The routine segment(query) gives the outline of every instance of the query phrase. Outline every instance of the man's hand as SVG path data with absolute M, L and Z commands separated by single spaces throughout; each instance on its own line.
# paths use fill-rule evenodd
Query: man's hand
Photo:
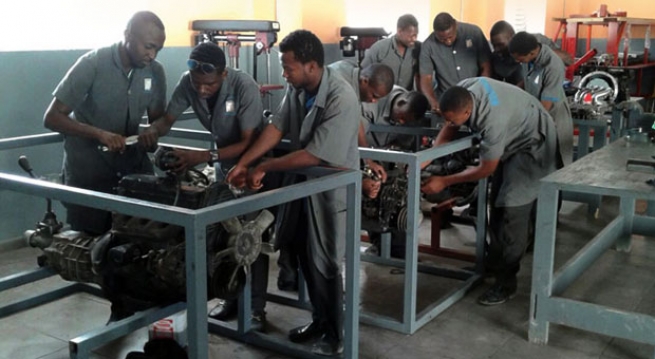
M 257 166 L 252 170 L 248 173 L 247 180 L 247 184 L 249 189 L 254 190 L 258 190 L 262 188 L 263 186 L 262 180 L 266 174 L 261 168 L 262 167 Z
M 440 176 L 432 176 L 422 182 L 421 187 L 421 192 L 428 194 L 435 194 L 440 192 L 444 190 L 447 186 L 446 181 L 445 183 L 444 177 Z
M 159 135 L 158 131 L 152 126 L 150 126 L 141 133 L 138 137 L 138 141 L 141 146 L 147 149 L 154 148 L 157 146 Z
M 108 151 L 115 152 L 123 152 L 125 149 L 125 138 L 121 135 L 106 131 L 102 131 L 98 139 L 103 145 L 107 147 Z
M 206 151 L 195 151 L 175 149 L 173 153 L 177 160 L 173 163 L 171 169 L 175 172 L 181 172 L 197 165 L 206 161 L 207 158 Z
M 244 166 L 238 165 L 234 165 L 228 172 L 226 177 L 225 182 L 233 187 L 238 188 L 242 188 L 246 186 L 247 177 L 248 173 L 248 169 Z
M 372 160 L 367 160 L 367 164 L 368 166 L 371 170 L 383 183 L 386 182 L 387 177 L 387 173 L 386 172 L 382 166 L 376 162 Z
M 378 195 L 381 187 L 381 182 L 370 178 L 364 178 L 362 181 L 362 190 L 364 195 L 369 198 L 373 199 L 377 198 Z

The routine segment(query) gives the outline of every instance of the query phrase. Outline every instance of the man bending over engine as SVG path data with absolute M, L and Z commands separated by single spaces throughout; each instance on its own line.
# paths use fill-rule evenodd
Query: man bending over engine
M 201 123 L 212 135 L 216 143 L 217 151 L 199 151 L 175 149 L 172 153 L 177 160 L 172 163 L 172 171 L 179 172 L 203 163 L 216 164 L 217 172 L 227 171 L 252 142 L 263 125 L 263 107 L 258 85 L 252 77 L 244 72 L 226 67 L 225 54 L 219 46 L 209 41 L 196 46 L 192 51 L 187 62 L 188 70 L 181 76 L 163 117 L 155 121 L 142 135 L 144 142 L 150 146 L 156 145 L 159 137 L 165 135 L 184 111 L 191 107 Z M 252 329 L 261 331 L 265 325 L 265 294 L 267 289 L 268 263 L 268 256 L 261 254 L 253 264 Z M 227 320 L 235 318 L 237 314 L 237 300 L 221 301 L 208 315 L 217 320 Z M 223 180 L 223 176 L 217 176 L 217 180 Z

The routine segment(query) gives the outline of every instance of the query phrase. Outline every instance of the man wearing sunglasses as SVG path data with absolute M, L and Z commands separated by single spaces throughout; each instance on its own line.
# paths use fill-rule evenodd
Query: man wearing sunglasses
M 187 62 L 189 70 L 183 74 L 174 91 L 164 116 L 153 123 L 142 135 L 144 142 L 150 145 L 156 145 L 158 138 L 166 134 L 180 115 L 191 106 L 201 124 L 213 135 L 217 147 L 216 151 L 199 151 L 175 149 L 173 153 L 177 160 L 171 165 L 174 171 L 182 171 L 203 163 L 217 163 L 218 169 L 226 173 L 253 140 L 263 123 L 263 107 L 258 85 L 252 77 L 244 72 L 226 67 L 225 54 L 219 46 L 209 41 L 198 45 L 193 49 Z M 252 329 L 262 331 L 265 326 L 265 294 L 267 289 L 268 263 L 268 256 L 261 254 L 252 266 L 253 277 L 252 298 Z M 210 311 L 209 316 L 218 320 L 229 320 L 237 317 L 237 300 L 222 300 Z
M 152 173 L 153 169 L 143 146 L 127 146 L 126 137 L 136 135 L 145 112 L 151 122 L 164 114 L 166 95 L 166 79 L 162 65 L 154 59 L 165 43 L 165 31 L 163 23 L 153 12 L 143 11 L 135 14 L 130 20 L 124 34 L 124 40 L 110 46 L 91 51 L 80 57 L 70 69 L 54 91 L 54 97 L 44 116 L 44 127 L 65 134 L 63 174 L 64 183 L 68 185 L 112 194 L 120 179 L 125 175 L 135 173 Z M 67 220 L 72 229 L 94 234 L 103 234 L 111 228 L 111 212 L 70 204 L 66 204 Z
M 265 175 L 270 172 L 279 172 L 319 165 L 341 168 L 359 169 L 357 134 L 361 112 L 353 88 L 340 76 L 331 69 L 324 66 L 324 52 L 322 42 L 312 33 L 305 30 L 296 30 L 285 37 L 279 45 L 284 78 L 289 83 L 284 99 L 262 133 L 227 176 L 227 182 L 237 187 L 260 189 Z M 299 264 L 305 279 L 313 310 L 311 323 L 289 331 L 289 339 L 294 342 L 303 342 L 319 339 L 314 345 L 312 351 L 320 355 L 335 355 L 343 352 L 343 311 L 342 298 L 343 292 L 340 265 L 345 252 L 345 217 L 346 213 L 345 188 L 316 194 L 287 204 L 281 212 L 286 222 L 295 223 L 296 236 L 278 236 L 278 241 L 289 241 L 298 251 Z M 284 136 L 289 137 L 293 150 L 288 154 L 261 162 L 256 162 L 280 142 Z M 304 181 L 302 177 L 287 173 L 288 178 L 295 182 Z
M 220 162 L 221 168 L 226 171 L 236 163 L 236 159 L 242 154 L 255 137 L 256 133 L 263 123 L 263 107 L 258 85 L 252 77 L 244 72 L 226 67 L 225 54 L 219 46 L 209 41 L 198 45 L 193 49 L 187 62 L 189 70 L 183 74 L 175 88 L 164 116 L 153 123 L 141 136 L 147 145 L 155 146 L 159 137 L 167 133 L 180 115 L 191 106 L 200 123 L 214 136 L 218 149 L 214 151 L 198 151 L 175 149 L 174 154 L 177 159 L 172 165 L 174 171 L 181 171 L 203 163 Z

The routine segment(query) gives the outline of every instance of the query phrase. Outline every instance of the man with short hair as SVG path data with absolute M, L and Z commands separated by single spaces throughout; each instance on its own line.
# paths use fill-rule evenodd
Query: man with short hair
M 414 89 L 415 83 L 418 87 L 418 79 L 414 79 L 418 76 L 418 59 L 420 51 L 420 42 L 417 41 L 418 29 L 418 21 L 412 14 L 406 14 L 399 17 L 397 21 L 397 31 L 395 35 L 389 38 L 383 39 L 376 42 L 367 50 L 364 58 L 361 64 L 362 68 L 374 63 L 381 63 L 390 67 L 394 74 L 395 84 L 409 90 Z
M 210 132 L 216 143 L 217 149 L 213 151 L 196 151 L 176 149 L 173 152 L 178 161 L 173 164 L 173 170 L 180 171 L 204 163 L 220 163 L 222 169 L 227 171 L 236 163 L 238 158 L 254 140 L 258 131 L 263 127 L 263 107 L 258 85 L 250 75 L 237 69 L 227 68 L 224 51 L 214 43 L 206 42 L 198 45 L 193 49 L 187 62 L 189 70 L 184 73 L 176 86 L 164 116 L 153 123 L 141 136 L 148 146 L 156 145 L 159 137 L 166 135 L 179 116 L 186 110 L 191 107 L 204 128 Z
M 408 91 L 399 86 L 394 86 L 389 94 L 378 101 L 377 106 L 368 108 L 364 113 L 364 128 L 366 132 L 367 142 L 372 146 L 376 148 L 384 148 L 396 143 L 400 136 L 389 133 L 375 133 L 368 130 L 370 124 L 383 125 L 400 125 L 411 124 L 423 118 L 429 109 L 429 103 L 426 97 L 421 93 L 417 91 Z
M 263 107 L 258 85 L 251 76 L 239 70 L 226 67 L 225 55 L 222 49 L 212 42 L 205 42 L 196 46 L 191 52 L 187 63 L 188 71 L 183 74 L 175 88 L 164 116 L 153 123 L 142 135 L 145 145 L 155 146 L 159 138 L 167 133 L 181 114 L 190 107 L 205 129 L 209 131 L 214 139 L 217 149 L 212 151 L 174 149 L 173 154 L 176 159 L 171 165 L 173 171 L 180 172 L 204 163 L 214 164 L 220 173 L 215 180 L 223 182 L 225 173 L 236 163 L 238 158 L 253 141 L 263 126 Z M 268 278 L 268 255 L 261 254 L 252 265 L 252 309 L 251 326 L 253 330 L 264 331 L 266 325 L 265 300 Z M 237 314 L 237 300 L 222 300 L 208 313 L 211 318 L 224 321 L 235 318 Z
M 484 34 L 478 26 L 456 21 L 450 14 L 443 12 L 435 17 L 433 24 L 433 31 L 422 44 L 419 59 L 420 90 L 428 99 L 434 112 L 439 113 L 439 98 L 446 90 L 460 81 L 468 78 L 480 76 L 491 77 L 490 57 L 491 53 L 488 42 Z M 433 81 L 436 77 L 437 87 L 433 90 Z
M 540 44 L 536 37 L 526 32 L 518 32 L 509 43 L 509 52 L 516 61 L 522 64 L 524 76 L 524 87 L 526 91 L 538 99 L 544 107 L 551 115 L 557 128 L 558 144 L 558 169 L 571 163 L 573 154 L 573 123 L 570 109 L 563 86 L 565 79 L 565 68 L 559 57 L 547 46 Z
M 286 36 L 279 45 L 284 78 L 289 84 L 284 99 L 259 137 L 245 153 L 227 176 L 227 182 L 237 187 L 247 186 L 252 189 L 261 189 L 264 175 L 273 171 L 285 171 L 319 165 L 357 170 L 359 166 L 359 155 L 357 143 L 358 118 L 362 115 L 353 88 L 333 70 L 324 66 L 324 56 L 323 45 L 313 33 L 305 30 L 297 30 Z M 346 205 L 344 188 L 325 192 L 292 202 L 282 211 L 285 215 L 284 220 L 295 224 L 296 236 L 278 236 L 279 241 L 293 241 L 293 246 L 298 249 L 299 263 L 304 276 L 313 310 L 311 323 L 289 331 L 289 339 L 294 342 L 303 342 L 319 338 L 311 350 L 317 355 L 337 355 L 343 352 L 343 292 L 340 262 L 345 252 L 345 223 Z M 257 160 L 277 145 L 285 135 L 290 139 L 293 150 L 289 154 L 255 164 Z M 293 182 L 304 181 L 299 176 L 288 173 Z
M 165 29 L 160 19 L 153 12 L 144 11 L 133 14 L 124 33 L 124 40 L 110 46 L 91 51 L 80 57 L 63 78 L 53 93 L 54 97 L 44 115 L 44 127 L 65 135 L 64 146 L 63 178 L 66 185 L 112 194 L 120 179 L 125 175 L 135 173 L 152 173 L 153 169 L 141 139 L 139 146 L 126 146 L 126 137 L 137 136 L 143 114 L 147 113 L 149 120 L 154 121 L 164 113 L 166 97 L 166 80 L 163 66 L 154 59 L 165 43 Z M 67 211 L 67 221 L 73 230 L 83 231 L 94 235 L 104 233 L 111 228 L 111 212 L 72 204 L 65 204 Z M 104 144 L 106 151 L 101 150 Z
M 460 126 L 465 124 L 480 136 L 480 163 L 461 172 L 445 176 L 432 176 L 422 183 L 421 191 L 427 194 L 439 193 L 448 186 L 458 183 L 475 181 L 493 175 L 491 184 L 489 229 L 490 241 L 485 260 L 485 268 L 495 276 L 495 284 L 477 299 L 481 305 L 494 305 L 504 303 L 515 295 L 517 288 L 517 274 L 520 268 L 520 261 L 528 244 L 530 222 L 534 223 L 534 213 L 540 179 L 556 169 L 557 134 L 552 119 L 537 99 L 515 86 L 491 79 L 481 77 L 464 80 L 444 93 L 440 100 L 441 110 L 447 125 L 439 132 L 434 146 L 446 143 L 453 139 Z
M 515 33 L 514 29 L 510 23 L 501 20 L 495 23 L 490 30 L 490 39 L 493 49 L 491 60 L 493 74 L 493 78 L 513 84 L 523 88 L 523 72 L 521 64 L 514 59 L 509 52 L 508 46 Z M 536 33 L 531 35 L 536 37 L 539 43 L 550 48 L 561 58 L 565 66 L 571 65 L 574 61 L 570 54 L 562 50 L 549 38 L 541 34 Z
M 343 77 L 353 88 L 360 103 L 362 114 L 370 108 L 374 109 L 378 100 L 388 95 L 392 88 L 394 81 L 394 77 L 392 69 L 387 65 L 379 63 L 370 64 L 360 69 L 354 62 L 346 60 L 340 60 L 327 66 Z M 371 160 L 367 159 L 366 162 L 374 173 L 384 180 L 386 180 L 386 173 L 382 166 Z M 358 130 L 358 143 L 360 147 L 368 147 L 365 130 L 361 125 Z
M 415 136 L 400 135 L 389 133 L 368 131 L 371 124 L 382 125 L 413 125 L 424 117 L 429 108 L 429 102 L 423 94 L 417 91 L 408 91 L 399 86 L 394 86 L 391 92 L 386 96 L 378 101 L 377 106 L 364 113 L 364 127 L 367 133 L 368 143 L 375 148 L 387 148 L 391 146 L 397 146 L 404 149 L 408 149 L 407 144 L 415 141 Z M 405 235 L 404 230 L 392 229 L 391 234 L 391 253 L 392 257 L 405 258 Z M 364 176 L 362 180 L 362 190 L 364 195 L 371 199 L 376 199 L 380 191 L 385 185 L 381 179 Z M 366 254 L 379 254 L 380 232 L 369 231 L 369 239 L 372 245 L 367 249 Z

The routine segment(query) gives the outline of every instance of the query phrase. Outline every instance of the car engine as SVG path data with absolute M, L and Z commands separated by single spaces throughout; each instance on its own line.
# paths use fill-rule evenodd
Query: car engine
M 50 267 L 65 280 L 98 284 L 112 302 L 112 318 L 114 305 L 118 302 L 122 312 L 118 319 L 150 307 L 184 301 L 186 297 L 185 238 L 183 227 L 113 212 L 112 230 L 100 236 L 92 236 L 82 232 L 65 230 L 52 211 L 48 199 L 48 210 L 43 221 L 39 222 L 35 229 L 26 231 L 24 235 L 29 245 L 41 249 L 43 253 L 38 260 L 39 265 Z M 274 222 L 274 217 L 267 209 L 259 212 L 213 224 L 207 227 L 207 254 L 208 298 L 235 298 L 245 283 L 245 276 L 251 265 L 262 251 L 262 236 L 266 237 L 266 230 Z M 214 182 L 204 173 L 194 169 L 182 174 L 167 172 L 163 175 L 136 174 L 124 176 L 119 182 L 117 194 L 133 198 L 192 209 L 198 209 L 234 199 L 236 195 L 226 184 Z M 154 162 L 160 169 L 166 170 L 172 151 L 159 149 Z

